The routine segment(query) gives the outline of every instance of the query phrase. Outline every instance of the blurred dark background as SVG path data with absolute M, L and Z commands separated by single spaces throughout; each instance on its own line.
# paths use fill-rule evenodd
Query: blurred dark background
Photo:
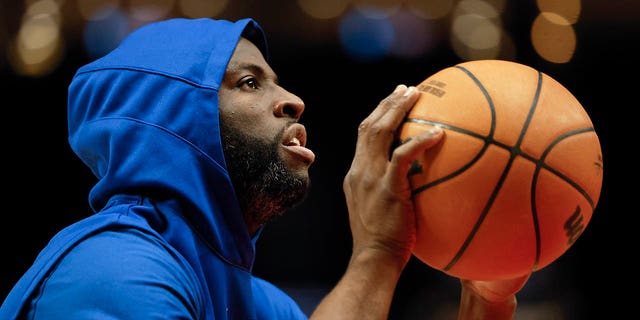
M 0 297 L 4 297 L 46 243 L 59 229 L 88 215 L 87 194 L 95 180 L 67 146 L 66 115 L 67 87 L 77 68 L 111 50 L 129 31 L 151 21 L 172 17 L 256 18 L 268 34 L 272 64 L 284 86 L 307 101 L 304 122 L 317 160 L 311 170 L 313 185 L 308 201 L 265 229 L 259 244 L 254 273 L 284 287 L 308 312 L 339 279 L 349 260 L 351 241 L 341 182 L 351 163 L 358 124 L 398 83 L 417 84 L 434 72 L 463 61 L 487 58 L 506 59 L 530 65 L 558 80 L 576 96 L 590 115 L 601 142 L 604 159 L 604 180 L 600 200 L 586 231 L 566 253 L 549 266 L 533 274 L 519 296 L 518 319 L 619 319 L 635 312 L 634 274 L 636 247 L 635 167 L 630 166 L 635 145 L 632 120 L 638 107 L 637 43 L 640 38 L 640 2 L 633 0 L 582 1 L 378 0 L 348 1 L 327 0 L 271 1 L 139 0 L 0 0 L 0 69 L 3 121 L 3 209 L 0 225 L 2 256 L 0 284 Z M 391 319 L 454 319 L 460 289 L 457 280 L 412 259 L 401 279 L 392 308 Z

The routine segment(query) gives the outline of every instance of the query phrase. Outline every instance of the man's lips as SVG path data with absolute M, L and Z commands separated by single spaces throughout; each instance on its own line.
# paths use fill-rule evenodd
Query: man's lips
M 285 133 L 285 138 L 283 142 L 285 149 L 292 153 L 293 153 L 302 158 L 305 159 L 305 162 L 311 164 L 315 159 L 315 154 L 309 149 L 305 147 L 306 143 L 306 130 L 304 126 L 298 123 L 295 123 L 288 127 Z

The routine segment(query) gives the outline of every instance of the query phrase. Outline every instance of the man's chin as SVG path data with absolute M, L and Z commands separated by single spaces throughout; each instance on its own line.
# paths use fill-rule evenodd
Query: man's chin
M 295 175 L 296 179 L 301 182 L 301 184 L 300 188 L 305 190 L 305 194 L 309 188 L 310 184 L 310 178 L 309 171 L 306 169 L 300 169 L 297 171 L 292 172 L 293 175 Z

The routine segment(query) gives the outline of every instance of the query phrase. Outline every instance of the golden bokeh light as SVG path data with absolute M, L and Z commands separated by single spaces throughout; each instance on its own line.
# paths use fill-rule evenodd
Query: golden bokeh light
M 137 19 L 141 21 L 156 21 L 168 16 L 172 10 L 175 4 L 175 0 L 129 0 L 129 9 L 132 16 Z
M 490 3 L 486 1 L 482 0 L 461 0 L 456 6 L 453 15 L 458 16 L 469 14 L 476 15 L 490 19 L 500 18 L 500 12 Z
M 16 73 L 30 76 L 37 77 L 51 73 L 58 65 L 62 56 L 63 48 L 63 43 L 59 25 L 56 20 L 52 15 L 44 14 L 39 14 L 34 16 L 26 16 L 15 39 L 9 49 L 9 61 Z
M 186 17 L 193 18 L 197 18 L 214 17 L 218 15 L 225 10 L 230 0 L 219 0 L 215 1 L 207 0 L 179 0 L 178 5 L 179 9 Z
M 565 17 L 555 13 L 547 12 L 542 12 L 537 16 L 532 25 L 531 30 L 531 41 L 536 53 L 546 60 L 555 63 L 567 63 L 572 59 L 576 46 L 576 35 L 572 24 Z
M 457 55 L 464 60 L 493 59 L 500 57 L 501 53 L 503 33 L 503 29 L 501 15 L 492 4 L 485 1 L 477 0 L 463 0 L 458 3 L 453 12 L 452 17 L 452 23 L 450 33 L 450 40 L 452 48 Z
M 493 59 L 499 57 L 502 34 L 502 29 L 490 19 L 479 15 L 467 14 L 465 15 L 457 16 L 454 20 L 451 31 L 451 43 L 455 53 L 464 60 Z
M 33 1 L 27 8 L 23 17 L 23 19 L 29 20 L 30 18 L 42 15 L 46 15 L 54 20 L 55 24 L 60 25 L 62 21 L 61 22 L 60 9 L 60 4 L 53 0 L 39 0 L 37 1 Z
M 541 13 L 549 12 L 547 13 L 554 13 L 558 15 L 563 17 L 567 22 L 571 24 L 575 24 L 578 20 L 580 15 L 581 9 L 581 0 L 564 0 L 560 1 L 556 0 L 537 0 L 537 5 Z
M 302 11 L 309 16 L 316 19 L 330 19 L 338 17 L 344 13 L 346 9 L 350 4 L 349 1 L 333 0 L 297 0 L 297 4 Z
M 454 0 L 435 0 L 431 1 L 417 0 L 407 0 L 406 4 L 411 11 L 418 16 L 424 19 L 440 19 L 446 17 L 452 10 L 454 6 Z

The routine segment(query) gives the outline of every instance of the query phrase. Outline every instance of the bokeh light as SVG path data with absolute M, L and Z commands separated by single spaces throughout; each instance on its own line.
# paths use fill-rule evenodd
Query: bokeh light
M 361 0 L 355 2 L 354 9 L 360 12 L 360 14 L 373 19 L 386 19 L 391 15 L 396 13 L 400 9 L 400 5 L 393 1 L 376 1 L 372 0 L 368 1 Z
M 350 1 L 332 0 L 297 0 L 297 3 L 301 10 L 309 16 L 316 19 L 330 19 L 338 17 L 344 13 L 346 9 L 350 4 Z
M 167 17 L 172 10 L 175 4 L 175 0 L 129 0 L 129 11 L 131 12 L 131 16 L 136 19 L 144 22 L 159 20 L 163 18 Z
M 214 1 L 210 0 L 179 0 L 178 5 L 181 12 L 185 17 L 192 18 L 197 18 L 214 17 L 224 11 L 228 4 L 230 0 L 218 0 Z
M 32 1 L 28 6 L 25 12 L 23 19 L 26 20 L 43 15 L 47 16 L 55 20 L 55 24 L 59 26 L 62 22 L 61 20 L 60 7 L 59 3 L 53 0 L 40 0 L 36 1 Z
M 581 9 L 581 0 L 564 0 L 560 1 L 556 0 L 537 0 L 537 5 L 541 13 L 549 12 L 554 13 L 563 17 L 567 22 L 571 24 L 575 24 L 578 20 L 580 15 Z
M 390 53 L 395 56 L 404 59 L 418 59 L 424 55 L 433 48 L 437 40 L 437 37 L 432 20 L 426 20 L 414 14 L 414 12 L 406 9 L 403 9 L 389 17 L 394 29 L 394 37 L 393 42 L 390 47 Z
M 555 63 L 568 63 L 573 57 L 577 44 L 577 37 L 573 26 L 579 19 L 581 8 L 581 0 L 554 1 L 548 0 L 537 0 L 537 5 L 540 12 L 533 22 L 531 29 L 531 41 L 534 49 L 539 56 L 548 61 Z
M 450 38 L 452 47 L 455 53 L 463 60 L 494 59 L 501 57 L 502 42 L 504 32 L 500 13 L 492 4 L 485 1 L 477 0 L 462 0 L 456 7 L 453 12 Z
M 523 42 L 516 43 L 504 20 L 505 11 L 514 9 L 514 3 L 503 0 L 435 0 L 431 1 L 411 0 L 296 0 L 293 6 L 279 6 L 283 16 L 295 15 L 294 22 L 300 26 L 282 34 L 296 35 L 303 41 L 335 41 L 353 61 L 369 62 L 392 56 L 403 60 L 414 60 L 430 55 L 432 50 L 448 47 L 461 60 L 490 59 L 516 59 L 517 51 L 523 48 Z M 23 0 L 25 5 L 19 28 L 11 35 L 3 28 L 5 52 L 10 61 L 9 67 L 18 73 L 32 75 L 47 73 L 57 68 L 56 57 L 64 59 L 67 31 L 79 31 L 87 53 L 93 58 L 101 56 L 112 49 L 131 31 L 147 23 L 171 17 L 202 18 L 208 17 L 215 18 L 231 15 L 246 17 L 251 15 L 237 13 L 244 9 L 262 11 L 268 6 L 220 0 Z M 530 26 L 529 50 L 533 50 L 542 59 L 556 63 L 570 62 L 577 47 L 576 25 L 583 10 L 581 0 L 535 0 L 539 11 Z M 518 17 L 510 17 L 511 21 L 524 21 Z M 260 13 L 252 15 L 261 21 Z M 296 12 L 285 12 L 294 8 Z
M 565 63 L 570 61 L 575 51 L 576 43 L 576 36 L 572 24 L 562 16 L 551 12 L 543 12 L 536 17 L 531 29 L 531 41 L 536 52 L 542 57 L 550 62 L 559 63 Z
M 113 13 L 113 11 L 118 9 L 120 5 L 118 0 L 81 0 L 76 3 L 77 8 L 81 16 L 86 20 L 99 20 L 104 19 Z
M 60 62 L 62 58 L 64 49 L 64 42 L 60 24 L 61 20 L 60 15 L 60 9 L 57 2 L 50 0 L 43 0 L 39 1 L 32 1 L 28 6 L 23 17 L 17 34 L 8 50 L 9 61 L 14 70 L 19 74 L 28 76 L 39 77 L 53 72 Z
M 87 22 L 84 31 L 84 43 L 85 49 L 90 58 L 95 59 L 100 57 L 112 50 L 127 36 L 130 31 L 130 27 L 129 18 L 120 10 L 110 10 L 107 16 L 99 11 L 95 13 L 103 18 L 97 20 L 91 19 Z
M 390 11 L 397 10 L 403 1 L 399 0 L 352 0 L 356 7 L 372 7 L 377 9 L 381 11 Z M 376 13 L 373 11 L 369 13 Z
M 357 10 L 352 10 L 342 18 L 339 28 L 339 35 L 342 46 L 347 54 L 353 58 L 362 61 L 367 62 L 379 60 L 387 55 L 394 40 L 395 35 L 393 26 L 387 15 L 377 8 L 371 7 L 361 7 Z
M 415 14 L 425 19 L 440 19 L 445 17 L 449 15 L 454 6 L 454 0 L 434 0 L 430 1 L 418 0 L 407 0 L 406 3 L 407 7 Z

